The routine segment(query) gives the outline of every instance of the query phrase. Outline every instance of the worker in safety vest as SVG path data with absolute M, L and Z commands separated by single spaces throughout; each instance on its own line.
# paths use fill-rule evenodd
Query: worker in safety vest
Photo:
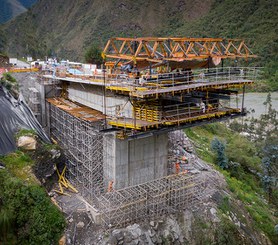
M 180 164 L 178 162 L 175 164 L 176 174 L 178 174 L 180 173 Z
M 113 181 L 109 181 L 108 186 L 108 192 L 112 192 L 113 190 L 113 184 L 114 182 Z

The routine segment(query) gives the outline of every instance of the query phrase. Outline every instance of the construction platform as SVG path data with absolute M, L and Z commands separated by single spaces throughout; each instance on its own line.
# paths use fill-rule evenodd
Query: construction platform
M 51 77 L 51 75 L 45 75 L 44 79 L 53 79 L 62 83 L 63 91 L 71 101 L 77 102 L 79 106 L 84 105 L 88 107 L 85 111 L 93 113 L 91 120 L 95 120 L 95 116 L 99 115 L 100 119 L 104 119 L 107 124 L 105 129 L 110 127 L 121 130 L 130 131 L 118 135 L 128 137 L 137 133 L 166 128 L 182 127 L 207 120 L 224 118 L 244 115 L 243 100 L 240 107 L 232 108 L 227 103 L 233 96 L 237 99 L 239 92 L 238 90 L 243 88 L 243 94 L 246 85 L 253 84 L 259 75 L 259 69 L 255 68 L 236 68 L 227 67 L 223 68 L 217 68 L 205 69 L 190 71 L 190 78 L 188 72 L 178 72 L 148 75 L 143 75 L 140 79 L 124 76 L 117 76 L 113 78 L 106 73 L 97 76 L 97 80 L 93 77 L 80 78 L 74 77 Z M 59 104 L 61 109 L 63 106 L 61 99 L 55 99 L 48 102 Z M 73 112 L 79 109 L 72 109 L 69 111 Z
M 208 112 L 203 114 L 192 116 L 183 117 L 178 115 L 170 119 L 166 119 L 156 122 L 150 122 L 136 119 L 126 118 L 117 118 L 116 120 L 110 119 L 108 120 L 108 124 L 112 126 L 125 128 L 126 129 L 132 129 L 141 130 L 145 131 L 150 128 L 159 128 L 165 126 L 177 125 L 181 125 L 187 123 L 193 123 L 193 122 L 205 120 L 214 118 L 218 118 L 229 115 L 233 115 L 233 116 L 242 114 L 240 109 L 232 108 L 223 108 L 218 111 L 212 112 Z
M 85 121 L 92 122 L 100 121 L 105 119 L 105 117 L 101 112 L 80 104 L 74 103 L 70 101 L 59 97 L 54 97 L 56 98 L 48 98 L 47 101 L 48 102 L 53 105 L 63 110 L 68 113 L 74 117 L 78 118 Z

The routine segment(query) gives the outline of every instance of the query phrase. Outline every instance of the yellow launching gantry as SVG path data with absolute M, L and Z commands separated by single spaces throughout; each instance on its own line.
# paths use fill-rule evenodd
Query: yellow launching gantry
M 250 50 L 245 43 L 244 40 L 238 39 L 205 38 L 159 38 L 155 37 L 139 38 L 123 38 L 119 37 L 117 38 L 111 38 L 107 43 L 104 49 L 103 53 L 107 58 L 124 60 L 136 63 L 138 68 L 147 66 L 151 63 L 163 65 L 163 63 L 168 62 L 178 67 L 183 66 L 194 68 L 201 67 L 207 64 L 198 65 L 191 61 L 211 59 L 218 64 L 221 59 L 251 58 L 256 57 Z M 113 62 L 108 64 L 117 66 L 119 62 Z M 180 63 L 185 62 L 185 65 Z
M 107 76 L 105 87 L 111 91 L 128 97 L 133 109 L 133 115 L 129 117 L 118 116 L 108 118 L 108 123 L 113 127 L 124 130 L 120 132 L 120 137 L 125 137 L 123 131 L 133 135 L 143 132 L 157 131 L 163 128 L 178 128 L 201 124 L 208 121 L 217 121 L 232 117 L 245 115 L 244 104 L 244 92 L 246 84 L 252 84 L 258 75 L 258 69 L 253 67 L 223 67 L 223 59 L 232 59 L 236 60 L 240 58 L 247 59 L 256 57 L 246 44 L 244 40 L 238 39 L 206 38 L 189 38 L 185 37 L 179 38 L 166 37 L 126 38 L 117 37 L 109 40 L 104 48 L 103 56 L 106 60 Z M 243 88 L 243 97 L 240 106 L 230 106 L 230 99 L 233 94 L 238 100 L 238 92 L 239 88 Z

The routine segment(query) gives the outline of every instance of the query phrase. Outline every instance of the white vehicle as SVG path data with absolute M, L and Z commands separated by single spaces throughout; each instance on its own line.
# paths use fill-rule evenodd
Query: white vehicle
M 9 64 L 16 65 L 17 65 L 17 58 L 9 58 Z

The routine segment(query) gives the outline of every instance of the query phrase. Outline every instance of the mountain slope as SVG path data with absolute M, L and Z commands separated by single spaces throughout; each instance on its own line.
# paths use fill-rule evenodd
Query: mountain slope
M 127 0 L 118 1 L 112 0 L 108 1 L 94 0 L 96 1 L 68 0 L 66 4 L 63 0 L 58 0 L 51 2 L 43 0 L 37 3 L 32 9 L 9 23 L 5 27 L 7 36 L 10 41 L 8 48 L 9 53 L 15 54 L 17 53 L 21 54 L 28 53 L 41 55 L 46 50 L 50 54 L 54 52 L 62 56 L 72 58 L 82 58 L 85 48 L 93 41 L 97 41 L 102 47 L 110 36 L 136 36 L 163 35 L 171 29 L 177 17 L 181 23 L 186 22 L 191 22 L 208 12 L 212 1 L 210 0 L 204 2 L 200 0 L 194 1 L 166 0 L 162 1 L 142 0 L 135 1 Z M 13 33 L 8 31 L 14 29 Z
M 4 23 L 22 13 L 28 10 L 26 9 L 28 8 L 34 4 L 37 0 L 0 0 L 1 11 L 0 14 L 0 23 Z
M 250 44 L 254 53 L 258 54 L 259 58 L 254 60 L 254 64 L 264 66 L 272 61 L 271 69 L 275 71 L 277 67 L 278 41 L 278 1 L 274 0 L 209 0 L 205 1 L 197 0 L 165 0 L 161 1 L 147 0 L 140 0 L 136 1 L 126 0 L 117 1 L 113 0 L 106 1 L 70 0 L 66 2 L 62 0 L 51 1 L 41 0 L 28 11 L 6 24 L 4 28 L 8 42 L 6 49 L 11 54 L 40 56 L 57 54 L 59 58 L 82 59 L 85 51 L 92 42 L 97 42 L 103 48 L 108 38 L 115 36 L 171 36 L 210 37 L 239 38 L 245 38 Z

